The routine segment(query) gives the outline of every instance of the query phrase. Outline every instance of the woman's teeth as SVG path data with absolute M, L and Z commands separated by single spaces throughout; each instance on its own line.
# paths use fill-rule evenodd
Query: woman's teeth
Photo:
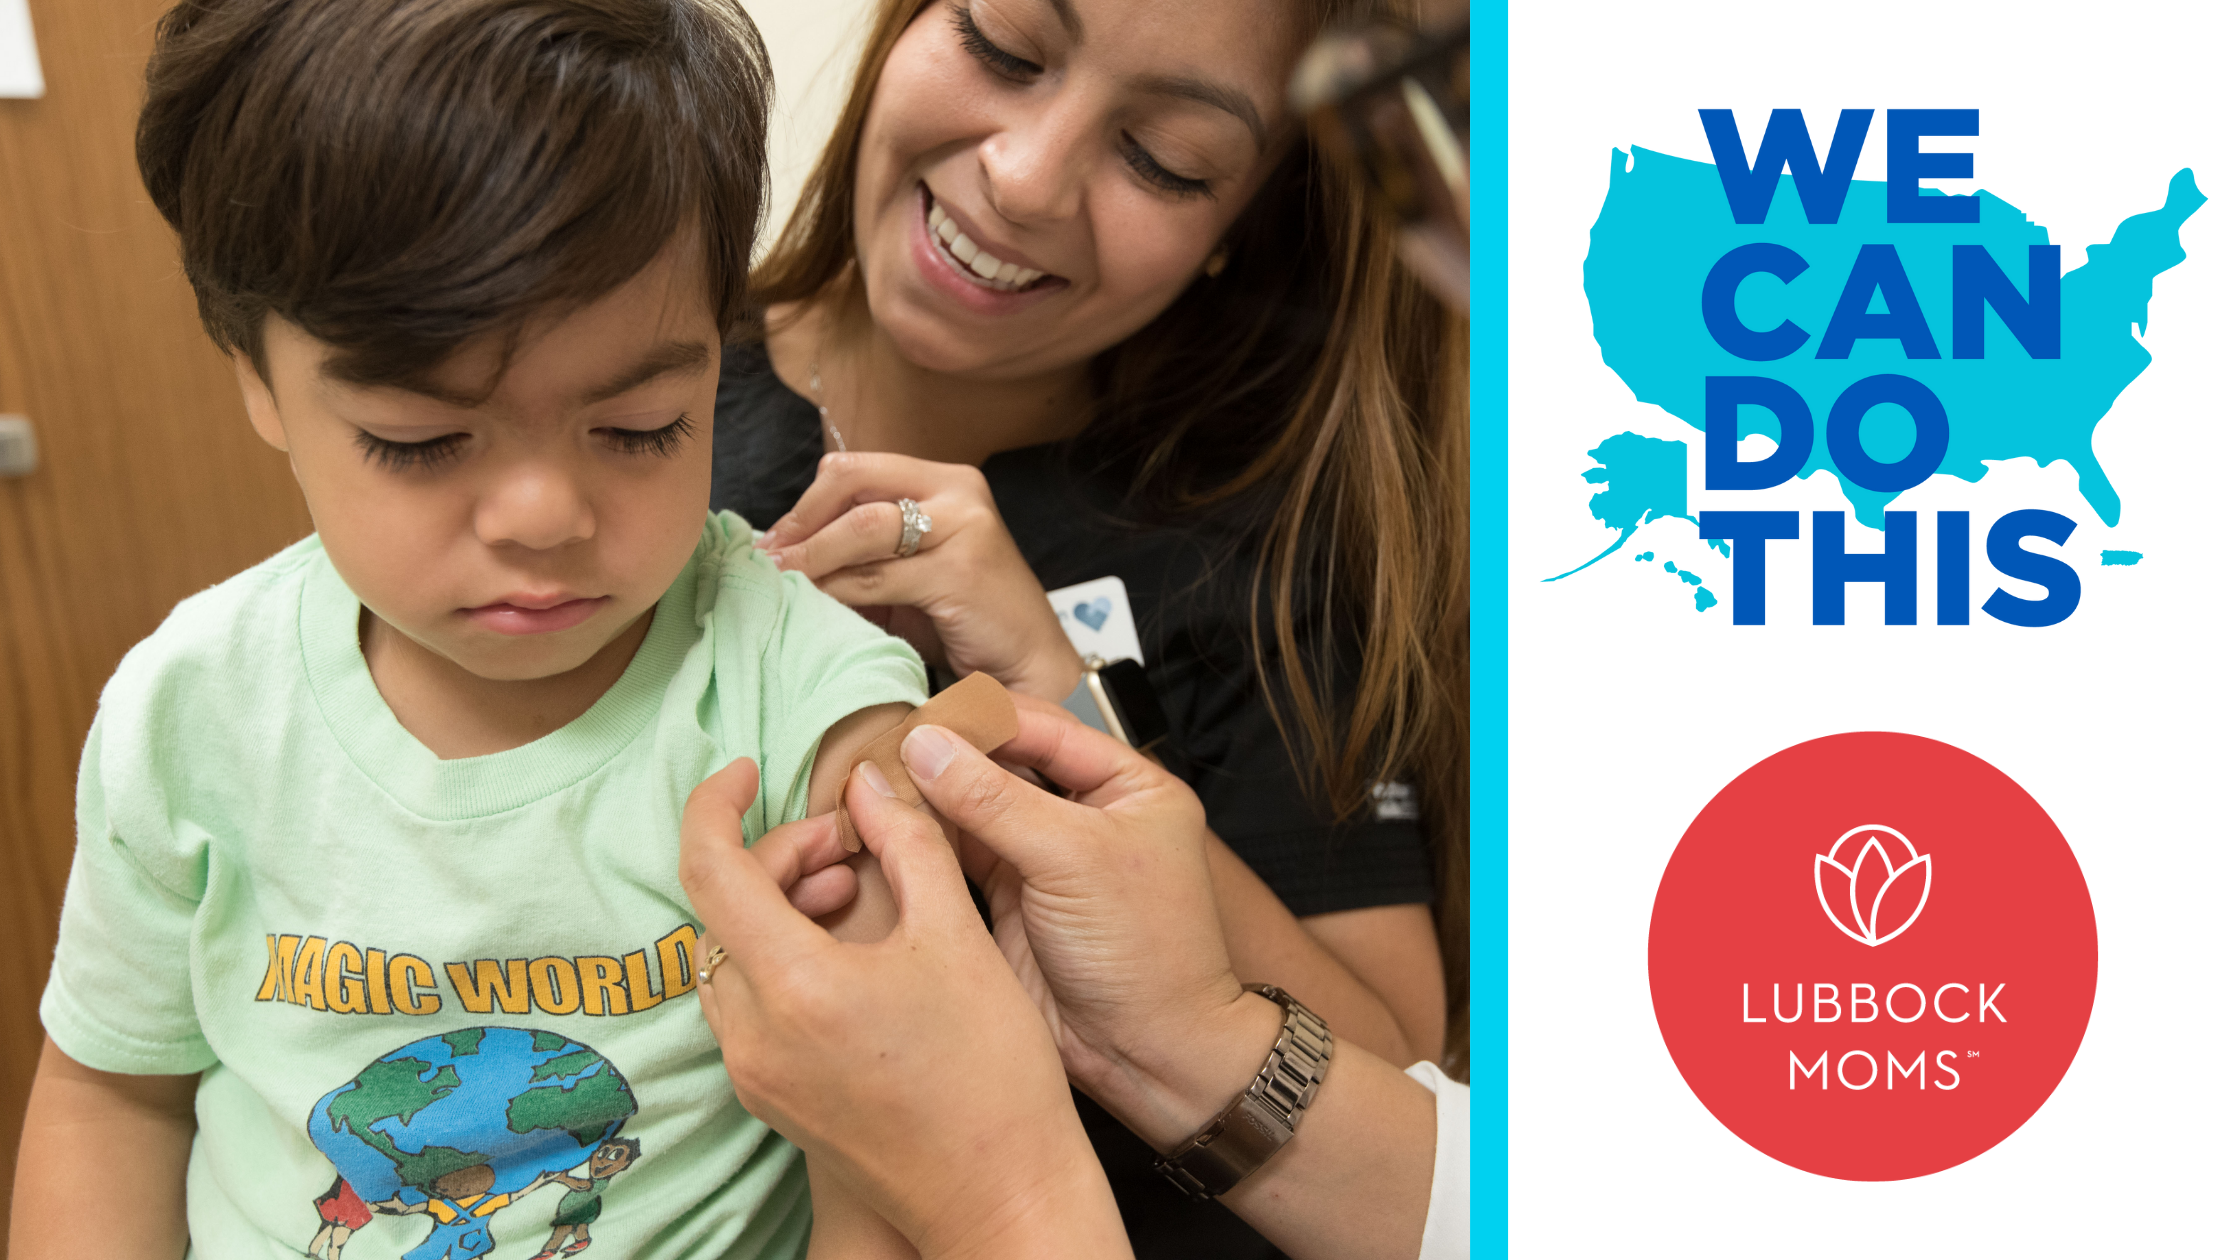
M 992 254 L 980 249 L 937 204 L 931 204 L 927 219 L 928 232 L 963 266 L 992 287 L 1009 291 L 1021 289 L 1042 278 L 1047 273 L 998 260 Z

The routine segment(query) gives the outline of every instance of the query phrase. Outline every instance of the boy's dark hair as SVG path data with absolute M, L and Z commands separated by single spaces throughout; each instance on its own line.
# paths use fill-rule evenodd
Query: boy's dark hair
M 262 321 L 274 312 L 337 349 L 326 370 L 362 384 L 407 384 L 480 333 L 513 333 L 537 310 L 591 302 L 640 272 L 680 228 L 695 229 L 707 269 L 711 311 L 727 336 L 744 321 L 752 246 L 763 209 L 769 66 L 760 40 L 737 0 L 184 0 L 160 19 L 137 136 L 137 159 L 153 202 L 180 235 L 184 267 L 211 337 L 265 369 Z

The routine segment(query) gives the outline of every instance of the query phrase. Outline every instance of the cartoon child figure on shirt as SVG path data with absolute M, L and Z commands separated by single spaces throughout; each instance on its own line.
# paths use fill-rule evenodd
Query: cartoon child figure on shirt
M 552 1260 L 554 1256 L 579 1254 L 591 1245 L 590 1225 L 598 1218 L 602 1205 L 602 1196 L 612 1179 L 631 1165 L 640 1155 L 640 1142 L 634 1138 L 616 1138 L 603 1143 L 583 1166 L 584 1177 L 558 1173 L 552 1177 L 569 1190 L 558 1206 L 552 1224 L 552 1232 L 545 1247 L 530 1260 Z
M 370 1222 L 372 1213 L 345 1178 L 338 1176 L 327 1192 L 315 1200 L 313 1205 L 323 1223 L 305 1253 L 314 1260 L 341 1260 L 344 1246 L 355 1232 Z
M 403 1256 L 400 1260 L 473 1260 L 488 1253 L 494 1245 L 486 1219 L 515 1200 L 513 1194 L 491 1194 L 496 1172 L 487 1164 L 478 1164 L 445 1174 L 418 1188 L 427 1198 L 413 1204 L 396 1197 L 371 1205 L 374 1210 L 390 1215 L 425 1213 L 436 1222 L 426 1239 Z M 545 1184 L 542 1177 L 535 1185 Z

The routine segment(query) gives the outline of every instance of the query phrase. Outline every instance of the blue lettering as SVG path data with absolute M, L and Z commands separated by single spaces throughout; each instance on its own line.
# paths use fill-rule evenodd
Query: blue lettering
M 1810 456 L 1814 443 L 1813 422 L 1807 402 L 1792 387 L 1767 377 L 1713 376 L 1706 378 L 1706 490 L 1754 490 L 1772 488 L 1796 476 Z M 1739 435 L 1738 411 L 1741 405 L 1756 405 L 1773 412 L 1780 426 L 1780 435 L 1775 453 L 1761 460 L 1746 463 L 1737 458 Z
M 1917 516 L 1909 511 L 1885 512 L 1885 549 L 1879 553 L 1849 553 L 1845 548 L 1846 512 L 1817 510 L 1813 514 L 1813 620 L 1816 625 L 1845 625 L 1845 598 L 1848 583 L 1881 583 L 1884 587 L 1884 625 L 1914 625 L 1917 619 Z
M 1963 511 L 1939 511 L 1937 516 L 1937 620 L 1939 625 L 1967 625 L 1970 621 L 1969 597 L 1970 559 L 1970 513 Z
M 1859 488 L 1884 493 L 1898 493 L 1919 484 L 1937 469 L 1949 446 L 1949 423 L 1945 409 L 1932 391 L 1916 380 L 1901 375 L 1883 374 L 1861 379 L 1839 395 L 1827 418 L 1828 453 L 1838 472 Z M 1913 420 L 1914 442 L 1906 456 L 1892 463 L 1880 463 L 1866 454 L 1859 435 L 1865 415 L 1872 407 L 1886 403 L 1903 407 Z
M 1799 537 L 1799 517 L 1797 512 L 1737 511 L 1706 511 L 1700 514 L 1699 537 L 1708 540 L 1729 540 L 1733 547 L 1734 625 L 1765 625 L 1765 542 L 1770 539 L 1795 539 Z
M 1753 361 L 1774 361 L 1793 353 L 1809 339 L 1809 333 L 1786 319 L 1774 330 L 1762 332 L 1745 326 L 1734 309 L 1736 294 L 1741 282 L 1751 274 L 1769 273 L 1787 285 L 1810 266 L 1803 257 L 1787 247 L 1771 243 L 1754 243 L 1736 247 L 1720 259 L 1709 272 L 1702 290 L 1701 309 L 1706 328 L 1719 346 L 1740 358 Z
M 1823 169 L 1800 109 L 1772 110 L 1754 165 L 1746 159 L 1732 110 L 1698 110 L 1736 224 L 1763 224 L 1784 168 L 1791 172 L 1809 224 L 1832 224 L 1838 221 L 1873 113 L 1870 109 L 1843 109 Z
M 2081 599 L 2081 586 L 2076 572 L 2060 559 L 2026 550 L 2020 544 L 2024 538 L 2045 538 L 2058 546 L 2067 540 L 2076 524 L 2064 515 L 2045 510 L 2025 509 L 2006 514 L 1991 527 L 1986 540 L 1987 556 L 1994 567 L 2008 576 L 2046 587 L 2048 594 L 2041 600 L 2024 600 L 2001 589 L 1994 592 L 1982 607 L 1988 614 L 2005 623 L 2025 627 L 2044 627 L 2060 623 L 2073 613 Z
M 1975 195 L 1952 197 L 1922 195 L 1918 182 L 1924 178 L 1973 178 L 1973 153 L 1922 153 L 1918 144 L 1922 136 L 1978 136 L 1978 110 L 1924 110 L 1892 109 L 1885 112 L 1887 151 L 1886 222 L 1891 223 L 1979 223 L 1980 204 Z
M 2028 254 L 2028 299 L 2023 298 L 1983 245 L 1961 244 L 1953 246 L 1953 358 L 1958 359 L 1983 359 L 1985 344 L 1985 306 L 1992 308 L 2033 359 L 2060 359 L 2060 249 L 2058 245 L 2031 245 Z
M 1858 339 L 1898 339 L 1909 359 L 1936 359 L 1941 356 L 1894 245 L 1870 244 L 1862 246 L 1836 305 L 1816 359 L 1847 359 Z M 1881 292 L 1888 310 L 1877 315 L 1869 311 L 1875 293 Z

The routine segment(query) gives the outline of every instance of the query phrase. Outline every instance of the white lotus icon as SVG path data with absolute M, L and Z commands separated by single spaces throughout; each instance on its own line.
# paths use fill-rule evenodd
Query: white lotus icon
M 1870 947 L 1884 944 L 1905 932 L 1919 917 L 1927 901 L 1931 879 L 1930 855 L 1918 853 L 1906 836 L 1887 826 L 1868 824 L 1846 831 L 1826 854 L 1816 855 L 1815 872 L 1820 903 L 1829 920 L 1844 934 Z M 1894 864 L 1891 849 L 1902 845 L 1906 861 Z

